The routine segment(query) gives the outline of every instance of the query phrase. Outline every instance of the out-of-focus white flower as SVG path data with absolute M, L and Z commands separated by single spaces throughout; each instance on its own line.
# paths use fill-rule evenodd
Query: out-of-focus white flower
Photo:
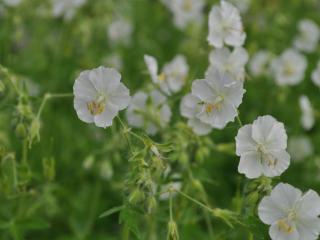
M 305 52 L 310 53 L 314 51 L 317 47 L 319 42 L 320 34 L 320 30 L 318 26 L 314 21 L 307 19 L 303 19 L 298 23 L 299 34 L 294 40 L 294 46 L 298 49 Z
M 185 58 L 183 55 L 178 55 L 170 62 L 164 65 L 162 72 L 159 75 L 158 65 L 157 60 L 153 57 L 145 54 L 144 59 L 146 64 L 150 75 L 153 82 L 158 85 L 163 92 L 169 95 L 176 92 L 180 91 L 185 84 L 187 75 L 189 70 L 189 67 Z
M 131 22 L 127 20 L 121 18 L 113 21 L 107 28 L 107 34 L 109 39 L 112 43 L 119 44 L 123 44 L 127 45 L 130 44 L 133 31 L 133 26 Z
M 104 59 L 104 63 L 108 66 L 109 66 L 118 70 L 121 70 L 123 66 L 123 64 L 122 59 L 120 55 L 116 53 L 112 54 L 108 56 Z
M 271 53 L 267 51 L 263 50 L 261 50 L 257 52 L 252 56 L 249 66 L 250 73 L 254 76 L 260 76 L 266 74 L 269 69 L 268 65 L 269 65 L 271 58 Z
M 283 183 L 279 183 L 272 191 L 270 195 L 263 198 L 258 207 L 258 213 L 259 217 L 263 223 L 270 225 L 269 234 L 272 240 L 317 240 L 320 232 L 320 220 L 318 216 L 320 215 L 320 197 L 314 190 L 310 190 L 304 194 L 298 189 L 288 184 Z
M 212 126 L 208 124 L 203 122 L 198 118 L 197 117 L 197 113 L 201 112 L 201 107 L 202 101 L 198 98 L 192 95 L 193 94 L 189 94 L 185 96 L 184 96 L 182 100 L 180 105 L 180 109 L 181 115 L 187 118 L 188 120 L 188 124 L 193 130 L 196 134 L 201 135 L 206 135 L 210 133 L 212 129 Z
M 134 127 L 141 128 L 145 129 L 147 133 L 151 135 L 155 135 L 160 129 L 166 127 L 170 120 L 172 115 L 170 107 L 166 104 L 166 98 L 163 94 L 156 90 L 154 90 L 149 95 L 144 92 L 140 91 L 136 93 L 133 97 L 130 105 L 127 110 L 126 115 L 129 124 Z
M 17 7 L 22 1 L 23 0 L 3 0 L 4 3 L 8 6 L 13 7 Z
M 240 47 L 236 47 L 231 53 L 228 48 L 224 47 L 225 48 L 216 49 L 211 52 L 209 56 L 210 66 L 213 67 L 217 68 L 219 71 L 224 72 L 230 73 L 235 79 L 240 80 L 244 80 L 245 78 L 245 66 L 248 61 L 249 57 L 247 52 L 244 48 Z
M 313 153 L 313 147 L 311 142 L 309 138 L 305 136 L 294 136 L 290 138 L 289 139 L 288 150 L 293 159 L 298 161 L 308 157 L 312 155 Z
M 109 160 L 105 160 L 101 162 L 99 171 L 100 175 L 101 178 L 105 180 L 110 180 L 112 178 L 114 171 L 113 173 L 113 169 L 112 165 L 111 165 Z
M 177 195 L 177 192 L 174 191 L 180 191 L 182 187 L 182 183 L 178 181 L 175 182 L 172 182 L 168 184 L 162 186 L 160 190 L 161 195 L 160 193 L 159 199 L 163 201 L 168 200 L 170 198 L 170 194 L 171 194 L 171 197 L 173 197 Z M 170 189 L 174 190 L 170 193 L 169 191 Z
M 257 178 L 263 175 L 270 177 L 280 176 L 288 167 L 290 163 L 290 155 L 286 152 L 287 144 L 287 135 L 283 123 L 281 123 L 271 116 L 267 115 L 267 116 L 258 117 L 253 123 L 246 125 L 239 129 L 236 139 L 236 153 L 240 158 L 240 162 L 238 168 L 238 172 L 245 174 L 247 178 Z
M 233 4 L 239 9 L 241 13 L 246 13 L 249 9 L 251 5 L 251 0 L 228 0 Z
M 87 0 L 52 0 L 53 7 L 52 11 L 54 16 L 57 17 L 62 17 L 67 20 L 68 20 L 72 19 L 75 14 L 76 10 L 86 3 Z
M 181 29 L 185 29 L 190 23 L 199 23 L 202 21 L 203 17 L 204 0 L 163 0 L 162 2 L 165 4 L 172 13 L 174 18 L 174 23 L 177 27 Z
M 312 74 L 311 78 L 313 82 L 316 86 L 320 87 L 320 61 L 319 61 L 316 68 L 312 73 Z
M 302 81 L 304 77 L 306 68 L 307 66 L 307 61 L 304 55 L 300 54 L 300 53 L 293 49 L 287 49 L 286 51 L 282 53 L 280 57 L 277 58 L 272 61 L 271 67 L 277 84 L 281 86 L 286 85 L 296 85 Z
M 301 118 L 301 122 L 302 126 L 305 130 L 309 130 L 313 127 L 315 122 L 314 111 L 308 97 L 304 95 L 301 95 L 299 99 L 299 105 L 302 113 Z
M 76 80 L 73 87 L 74 97 L 74 107 L 79 118 L 86 123 L 95 123 L 96 126 L 105 128 L 112 125 L 113 118 L 117 115 L 119 111 L 125 109 L 129 104 L 130 100 L 129 91 L 124 84 L 120 82 L 121 76 L 117 71 L 111 68 L 100 67 L 95 69 L 83 71 Z
M 238 9 L 231 4 L 226 1 L 222 0 L 219 7 L 219 5 L 213 6 L 210 12 L 209 17 L 209 34 L 207 39 L 210 45 L 215 46 L 213 47 L 219 48 L 223 47 L 224 43 L 227 45 L 238 47 L 243 45 L 247 34 L 244 33 L 241 19 L 240 14 Z
M 231 75 L 227 73 L 223 73 L 219 71 L 214 68 L 210 68 L 207 72 L 205 79 L 199 80 L 195 80 L 192 85 L 192 95 L 200 99 L 201 101 L 199 109 L 196 117 L 203 122 L 211 125 L 212 127 L 220 129 L 224 128 L 227 124 L 229 122 L 234 120 L 238 113 L 237 110 L 242 101 L 243 95 L 246 92 L 243 88 L 243 83 L 240 81 L 236 81 Z

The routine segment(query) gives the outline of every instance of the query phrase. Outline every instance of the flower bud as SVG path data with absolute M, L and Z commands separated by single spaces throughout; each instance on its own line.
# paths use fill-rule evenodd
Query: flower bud
M 29 147 L 31 147 L 31 146 L 34 141 L 34 140 L 39 141 L 40 141 L 40 128 L 41 124 L 39 119 L 38 118 L 34 118 L 32 122 L 31 121 L 31 125 L 29 131 Z
M 149 214 L 153 212 L 156 208 L 157 206 L 157 202 L 155 198 L 156 197 L 151 196 L 153 197 L 149 197 L 147 203 L 147 209 Z
M 176 222 L 172 220 L 171 219 L 168 223 L 168 229 L 167 240 L 179 240 L 179 236 L 178 229 Z
M 16 127 L 15 132 L 17 137 L 22 139 L 27 136 L 27 130 L 24 124 L 20 122 Z

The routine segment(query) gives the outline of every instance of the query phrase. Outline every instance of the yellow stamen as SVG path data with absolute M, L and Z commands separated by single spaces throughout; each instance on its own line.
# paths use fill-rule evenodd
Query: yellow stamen
M 292 233 L 294 230 L 294 228 L 288 224 L 289 223 L 285 220 L 279 220 L 277 223 L 277 225 L 280 231 L 284 232 L 288 234 Z
M 288 65 L 286 66 L 285 66 L 284 70 L 284 74 L 288 76 L 290 76 L 294 74 L 294 68 L 292 66 Z
M 101 102 L 92 101 L 87 103 L 87 107 L 90 113 L 95 116 L 101 114 L 105 109 L 105 104 L 102 102 Z
M 159 81 L 165 81 L 166 79 L 166 75 L 163 73 L 162 73 L 159 75 L 158 76 Z

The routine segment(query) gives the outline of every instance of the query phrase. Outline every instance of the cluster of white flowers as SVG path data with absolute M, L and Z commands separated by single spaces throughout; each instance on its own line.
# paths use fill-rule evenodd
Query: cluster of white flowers
M 319 217 L 320 213 L 320 197 L 314 190 L 310 190 L 304 194 L 298 189 L 288 184 L 283 183 L 279 183 L 272 191 L 270 195 L 263 198 L 258 207 L 258 213 L 261 220 L 266 224 L 271 225 L 269 232 L 270 237 L 274 240 L 317 240 L 320 232 L 320 221 Z
M 203 18 L 203 10 L 205 2 L 204 0 L 162 0 L 162 1 L 168 9 L 172 12 L 174 20 L 174 24 L 179 28 L 181 29 L 185 29 L 190 23 L 201 23 Z
M 319 42 L 320 36 L 320 30 L 318 26 L 314 21 L 307 19 L 302 19 L 298 24 L 299 35 L 294 39 L 294 46 L 299 50 L 309 53 L 314 52 L 317 47 Z
M 76 12 L 76 10 L 85 4 L 87 0 L 52 0 L 52 6 L 53 4 L 52 13 L 54 17 L 62 17 L 66 20 L 71 20 L 74 16 Z
M 157 85 L 165 94 L 170 95 L 179 91 L 180 91 L 185 84 L 189 69 L 186 59 L 183 55 L 178 55 L 169 63 L 165 64 L 160 74 L 158 69 L 159 69 L 157 60 L 153 57 L 145 54 L 144 59 L 146 64 L 153 83 Z

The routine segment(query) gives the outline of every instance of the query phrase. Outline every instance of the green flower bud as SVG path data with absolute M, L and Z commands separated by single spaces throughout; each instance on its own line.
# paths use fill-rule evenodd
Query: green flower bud
M 26 127 L 23 123 L 19 123 L 16 127 L 15 132 L 17 137 L 21 138 L 22 139 L 26 137 L 27 135 L 27 131 Z
M 168 229 L 167 240 L 179 240 L 179 236 L 178 229 L 176 222 L 172 220 L 171 219 L 168 223 Z
M 157 206 L 157 202 L 155 198 L 156 197 L 149 197 L 147 203 L 147 207 L 148 213 L 151 213 L 155 210 Z
M 31 147 L 31 146 L 34 141 L 34 140 L 39 141 L 40 141 L 40 130 L 41 124 L 39 119 L 38 118 L 34 118 L 34 119 L 31 123 L 31 125 L 29 131 L 29 147 Z

